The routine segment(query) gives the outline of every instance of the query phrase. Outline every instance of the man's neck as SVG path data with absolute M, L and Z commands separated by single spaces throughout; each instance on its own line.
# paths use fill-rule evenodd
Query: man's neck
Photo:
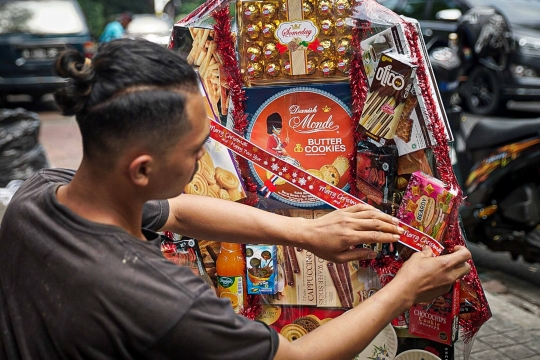
M 78 215 L 90 221 L 98 223 L 116 226 L 120 227 L 130 234 L 140 239 L 145 240 L 145 238 L 141 231 L 142 208 L 144 204 L 143 200 L 138 199 L 129 186 L 116 178 L 103 172 L 100 176 L 96 176 L 94 172 L 82 165 L 81 166 L 70 183 L 59 188 L 56 195 L 59 202 L 67 207 Z

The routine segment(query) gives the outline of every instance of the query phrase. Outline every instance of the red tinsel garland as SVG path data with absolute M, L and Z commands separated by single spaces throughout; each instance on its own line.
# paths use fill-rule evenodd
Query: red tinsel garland
M 439 118 L 436 105 L 432 98 L 430 88 L 428 77 L 425 70 L 425 65 L 421 50 L 418 45 L 418 33 L 412 23 L 403 22 L 408 43 L 410 47 L 414 65 L 418 66 L 416 74 L 417 74 L 418 83 L 425 101 L 427 112 L 431 116 L 430 121 L 427 125 L 436 140 L 436 145 L 432 148 L 436 159 L 437 169 L 440 179 L 447 185 L 458 190 L 459 194 L 458 198 L 463 197 L 452 167 L 449 148 L 441 119 Z M 479 330 L 482 325 L 491 317 L 491 312 L 484 293 L 481 286 L 475 266 L 472 261 L 468 261 L 471 266 L 471 272 L 463 280 L 473 289 L 479 298 L 479 307 L 476 312 L 465 317 L 460 317 L 460 324 L 464 341 L 469 342 Z M 456 216 L 451 221 L 445 241 L 446 247 L 450 249 L 457 245 L 465 246 L 465 242 L 461 230 L 458 224 L 458 217 Z
M 368 91 L 367 80 L 364 73 L 361 52 L 360 42 L 364 35 L 366 30 L 365 26 L 355 26 L 353 29 L 353 35 L 351 45 L 354 51 L 353 59 L 351 59 L 349 76 L 352 104 L 352 111 L 351 124 L 353 129 L 352 133 L 355 147 L 354 151 L 348 155 L 350 166 L 350 170 L 349 185 L 351 194 L 358 197 L 358 192 L 356 186 L 356 146 L 362 138 L 362 135 L 358 128 L 357 124 L 359 124 Z
M 245 113 L 246 104 L 245 106 L 246 96 L 243 87 L 242 77 L 236 56 L 235 45 L 235 40 L 231 31 L 231 18 L 228 6 L 224 6 L 211 13 L 216 22 L 214 26 L 215 33 L 214 38 L 216 45 L 216 50 L 220 57 L 229 88 L 230 94 L 233 104 L 233 109 L 232 113 L 234 124 L 234 131 L 244 136 L 248 123 Z M 248 161 L 244 158 L 240 157 L 235 157 L 238 163 L 241 171 L 248 198 L 243 202 L 251 206 L 256 205 L 258 201 L 257 192 L 257 186 L 250 177 Z M 262 309 L 260 296 L 254 295 L 247 295 L 247 302 L 242 310 L 241 314 L 247 318 L 254 320 Z
M 243 87 L 242 77 L 236 56 L 235 41 L 231 31 L 231 18 L 228 6 L 224 6 L 211 13 L 216 22 L 214 26 L 215 33 L 214 40 L 216 44 L 216 50 L 221 59 L 229 89 L 233 105 L 232 115 L 234 124 L 234 132 L 244 136 L 248 123 L 245 113 L 246 103 L 246 96 Z M 251 178 L 249 170 L 249 165 L 247 160 L 241 157 L 236 157 L 239 165 L 247 192 L 248 197 L 243 203 L 252 206 L 256 205 L 258 201 L 257 192 L 257 186 Z

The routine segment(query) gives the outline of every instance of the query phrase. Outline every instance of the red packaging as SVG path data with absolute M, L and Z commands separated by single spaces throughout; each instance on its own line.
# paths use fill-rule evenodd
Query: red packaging
M 412 307 L 409 312 L 409 333 L 417 336 L 449 345 L 453 343 L 457 340 L 458 330 L 458 317 L 460 310 L 460 293 L 461 283 L 457 280 L 450 291 L 427 304 L 417 304 Z

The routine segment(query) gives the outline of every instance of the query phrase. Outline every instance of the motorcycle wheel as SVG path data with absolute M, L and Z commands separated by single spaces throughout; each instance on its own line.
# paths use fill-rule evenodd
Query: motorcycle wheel
M 483 66 L 476 66 L 469 75 L 464 87 L 463 96 L 467 110 L 475 114 L 482 115 L 490 115 L 496 113 L 504 103 L 501 103 L 500 98 L 500 91 L 501 89 L 495 73 Z
M 526 249 L 523 255 L 523 260 L 529 263 L 533 263 L 537 262 L 540 263 L 540 229 L 538 227 L 526 234 Z

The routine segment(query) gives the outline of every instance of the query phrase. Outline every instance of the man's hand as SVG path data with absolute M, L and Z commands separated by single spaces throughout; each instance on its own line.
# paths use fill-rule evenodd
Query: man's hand
M 467 248 L 460 246 L 456 246 L 451 254 L 434 257 L 431 250 L 428 246 L 422 251 L 414 254 L 406 261 L 395 277 L 391 282 L 403 287 L 403 296 L 409 296 L 411 304 L 431 301 L 438 296 L 448 292 L 456 280 L 461 278 L 469 273 L 471 268 L 468 262 L 471 258 L 471 254 Z
M 361 260 L 374 258 L 376 253 L 368 249 L 354 247 L 360 244 L 396 242 L 403 231 L 398 220 L 366 204 L 358 204 L 348 208 L 331 212 L 315 220 L 308 220 L 306 232 L 307 238 L 305 248 L 310 250 L 316 255 L 325 259 L 339 263 L 360 259 Z

